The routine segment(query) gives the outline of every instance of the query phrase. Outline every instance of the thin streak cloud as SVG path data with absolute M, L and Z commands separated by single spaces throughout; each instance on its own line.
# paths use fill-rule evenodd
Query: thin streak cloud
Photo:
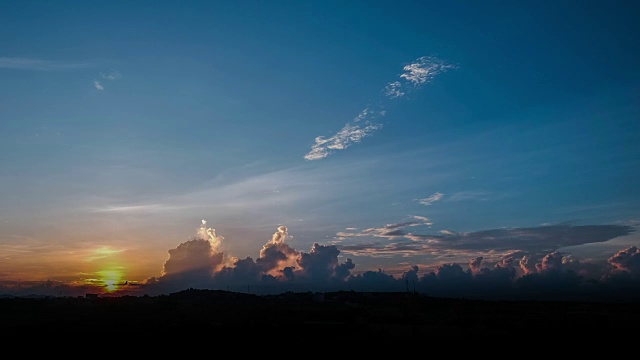
M 462 192 L 457 192 L 448 197 L 448 201 L 463 201 L 470 200 L 481 201 L 488 200 L 492 194 L 490 192 L 480 191 L 460 191 Z
M 94 64 L 86 63 L 62 62 L 27 58 L 11 57 L 0 57 L 0 68 L 9 69 L 24 70 L 47 71 L 66 70 L 91 67 Z
M 137 213 L 154 212 L 170 210 L 174 210 L 179 207 L 173 206 L 168 206 L 160 204 L 148 204 L 146 205 L 134 205 L 114 206 L 110 206 L 99 208 L 95 208 L 91 210 L 91 212 L 98 213 Z
M 158 210 L 163 208 L 163 206 L 159 204 L 152 204 L 148 205 L 136 205 L 114 206 L 109 206 L 97 209 L 92 210 L 92 212 L 102 212 L 117 213 L 121 212 L 123 213 L 140 212 Z

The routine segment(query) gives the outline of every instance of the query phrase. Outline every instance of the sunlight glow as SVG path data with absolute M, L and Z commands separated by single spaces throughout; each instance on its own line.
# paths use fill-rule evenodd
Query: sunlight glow
M 99 282 L 103 284 L 104 287 L 107 292 L 113 292 L 118 290 L 119 286 L 122 282 L 123 274 L 121 271 L 117 270 L 109 269 L 111 270 L 106 270 L 98 271 L 97 274 L 100 275 Z

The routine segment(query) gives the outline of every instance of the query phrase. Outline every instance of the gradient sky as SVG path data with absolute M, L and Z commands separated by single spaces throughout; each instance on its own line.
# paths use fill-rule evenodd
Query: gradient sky
M 621 1 L 100 1 L 0 1 L 0 293 L 38 293 L 69 294 L 118 290 L 134 293 L 161 293 L 195 286 L 246 291 L 269 283 L 283 285 L 277 289 L 328 289 L 350 283 L 355 288 L 405 289 L 410 280 L 427 289 L 460 289 L 451 278 L 472 282 L 507 269 L 497 281 L 527 284 L 550 268 L 577 283 L 599 283 L 622 277 L 637 286 L 640 281 L 640 186 L 640 22 L 640 2 Z

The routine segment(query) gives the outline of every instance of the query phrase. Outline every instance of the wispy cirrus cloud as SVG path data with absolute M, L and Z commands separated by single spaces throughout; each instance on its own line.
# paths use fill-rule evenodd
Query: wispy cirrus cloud
M 368 120 L 362 125 L 355 123 L 348 123 L 336 134 L 328 138 L 322 136 L 316 137 L 315 142 L 310 151 L 303 157 L 307 160 L 318 160 L 327 157 L 333 150 L 342 150 L 347 148 L 353 144 L 358 143 L 364 138 L 371 135 L 375 131 L 383 126 L 380 124 L 376 124 Z
M 409 227 L 425 226 L 429 227 L 434 224 L 427 218 L 423 216 L 412 216 L 411 220 L 400 223 L 396 223 L 388 224 L 382 227 L 369 228 L 359 231 L 355 228 L 349 228 L 344 232 L 340 232 L 336 234 L 336 238 L 340 241 L 350 238 L 365 237 L 372 238 L 383 238 L 388 239 L 403 238 L 410 234 L 403 229 Z
M 444 194 L 439 192 L 437 192 L 425 198 L 419 199 L 418 200 L 420 204 L 425 205 L 430 205 L 440 200 L 444 197 Z
M 403 68 L 403 72 L 399 75 L 399 79 L 388 83 L 382 91 L 384 97 L 379 103 L 377 111 L 367 107 L 353 120 L 345 125 L 338 133 L 330 137 L 320 136 L 316 137 L 310 151 L 303 157 L 307 160 L 319 160 L 325 158 L 337 150 L 344 150 L 353 144 L 361 142 L 363 138 L 370 136 L 377 130 L 382 128 L 382 124 L 375 122 L 376 118 L 385 115 L 384 99 L 394 99 L 402 97 L 409 92 L 417 90 L 430 81 L 437 75 L 449 69 L 455 68 L 454 65 L 448 64 L 437 58 L 428 56 L 423 56 Z
M 404 67 L 404 72 L 399 76 L 415 86 L 418 86 L 426 83 L 442 72 L 448 69 L 454 68 L 455 66 L 445 63 L 441 60 L 434 57 L 424 56 L 419 58 L 414 62 Z
M 108 81 L 115 81 L 121 79 L 122 77 L 121 73 L 117 70 L 113 69 L 106 73 L 100 73 L 100 78 L 101 78 Z M 96 89 L 101 91 L 104 90 L 104 83 L 98 80 L 94 80 L 94 86 Z
M 43 71 L 72 70 L 70 69 L 87 68 L 95 65 L 91 63 L 81 62 L 68 62 L 44 60 L 38 59 L 15 57 L 0 57 L 0 68 L 7 69 Z
M 98 208 L 94 208 L 90 210 L 91 212 L 102 213 L 129 213 L 127 214 L 140 213 L 155 212 L 171 210 L 175 210 L 179 208 L 175 206 L 159 204 L 146 204 L 142 205 L 131 205 L 109 206 L 102 207 Z
M 489 198 L 492 194 L 486 191 L 459 191 L 455 193 L 448 197 L 448 201 L 458 201 L 473 200 L 480 201 L 489 200 Z M 503 195 L 498 195 L 501 196 Z
M 100 74 L 101 78 L 112 81 L 118 80 L 122 78 L 122 76 L 120 72 L 117 70 L 113 69 L 106 73 L 102 73 Z
M 85 259 L 85 261 L 90 262 L 101 259 L 107 258 L 116 254 L 122 253 L 127 250 L 123 249 L 114 249 L 108 246 L 101 246 L 101 247 L 91 250 Z

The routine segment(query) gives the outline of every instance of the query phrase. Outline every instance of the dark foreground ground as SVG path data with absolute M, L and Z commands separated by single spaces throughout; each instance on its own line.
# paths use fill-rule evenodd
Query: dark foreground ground
M 477 338 L 498 339 L 531 337 L 560 339 L 573 338 L 585 339 L 636 333 L 640 323 L 640 303 L 623 304 L 618 303 L 518 301 L 489 301 L 434 298 L 411 293 L 370 293 L 348 292 L 322 293 L 288 293 L 264 296 L 223 291 L 189 289 L 175 294 L 154 297 L 70 298 L 29 299 L 25 298 L 0 298 L 0 331 L 5 339 L 12 337 L 57 336 L 110 336 L 113 341 L 133 336 L 205 334 L 220 339 L 226 336 L 248 338 L 252 337 L 321 338 L 437 338 L 462 339 Z

